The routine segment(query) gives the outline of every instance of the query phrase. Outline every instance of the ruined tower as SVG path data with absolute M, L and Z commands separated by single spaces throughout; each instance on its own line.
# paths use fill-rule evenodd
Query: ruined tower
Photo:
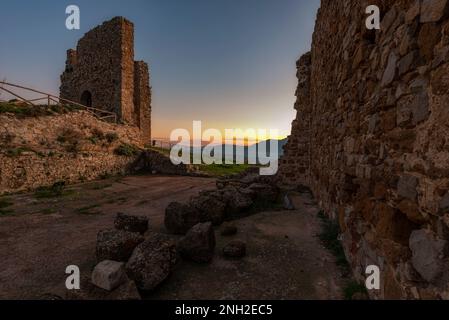
M 137 126 L 141 129 L 143 142 L 151 142 L 151 89 L 149 85 L 149 69 L 147 63 L 140 61 L 134 62 L 134 24 L 122 17 L 116 17 L 111 20 L 103 23 L 88 32 L 79 40 L 76 50 L 71 49 L 67 51 L 67 58 L 65 70 L 61 76 L 60 97 L 103 110 L 115 112 L 122 123 Z

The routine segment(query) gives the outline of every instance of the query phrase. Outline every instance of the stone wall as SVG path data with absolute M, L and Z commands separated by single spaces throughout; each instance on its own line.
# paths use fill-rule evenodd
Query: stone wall
M 134 25 L 123 17 L 117 17 L 89 31 L 79 40 L 76 50 L 71 49 L 67 51 L 67 58 L 65 70 L 61 76 L 60 97 L 92 107 L 114 112 L 118 115 L 121 122 L 142 127 L 142 136 L 146 143 L 151 142 L 150 122 L 151 104 L 151 94 L 149 88 L 148 66 L 141 62 L 134 63 Z M 136 78 L 138 87 L 135 89 Z M 146 115 L 141 118 L 141 114 Z M 147 74 L 143 74 L 146 70 Z
M 142 133 L 143 140 L 148 142 L 151 141 L 151 89 L 149 85 L 149 71 L 148 66 L 145 62 L 141 61 L 134 62 L 134 105 L 135 109 L 134 113 L 136 117 L 135 122 L 139 127 Z
M 366 265 L 378 265 L 381 270 L 381 290 L 369 292 L 373 298 L 449 298 L 449 257 L 448 253 L 449 223 L 449 37 L 448 0 L 370 1 L 348 0 L 322 0 L 313 37 L 310 68 L 307 55 L 299 61 L 298 115 L 292 126 L 292 134 L 281 163 L 280 176 L 289 184 L 306 184 L 311 188 L 324 211 L 340 222 L 345 251 L 356 276 L 364 282 Z M 381 31 L 368 31 L 365 27 L 365 7 L 376 3 L 382 10 Z
M 30 190 L 42 186 L 48 186 L 60 181 L 74 183 L 96 179 L 103 176 L 119 174 L 128 172 L 137 157 L 119 155 L 115 153 L 116 148 L 124 144 L 143 147 L 138 128 L 132 126 L 112 124 L 100 121 L 87 112 L 80 111 L 60 115 L 24 118 L 19 118 L 13 115 L 4 114 L 0 115 L 0 194 Z

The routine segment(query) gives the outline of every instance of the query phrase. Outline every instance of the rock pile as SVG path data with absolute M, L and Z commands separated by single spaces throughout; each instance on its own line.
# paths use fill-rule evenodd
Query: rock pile
M 199 195 L 191 198 L 189 203 L 183 204 L 175 202 L 169 204 L 165 213 L 165 226 L 170 233 L 183 235 L 194 226 L 199 223 L 210 222 L 215 226 L 221 225 L 223 222 L 242 217 L 260 208 L 273 203 L 277 201 L 280 193 L 273 177 L 263 177 L 256 174 L 248 173 L 244 176 L 221 179 L 217 181 L 217 190 L 202 191 Z
M 102 230 L 97 234 L 96 254 L 98 262 L 92 273 L 90 281 L 85 280 L 81 291 L 74 297 L 68 298 L 83 299 L 107 299 L 111 298 L 126 299 L 133 299 L 140 298 L 138 289 L 146 291 L 153 290 L 168 277 L 177 261 L 177 254 L 175 241 L 170 236 L 163 234 L 148 232 L 148 219 L 144 217 L 129 215 L 122 213 L 118 213 L 114 222 L 115 229 Z

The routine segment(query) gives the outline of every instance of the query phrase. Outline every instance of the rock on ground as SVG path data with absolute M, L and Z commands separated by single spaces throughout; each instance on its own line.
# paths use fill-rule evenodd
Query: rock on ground
M 208 192 L 206 193 L 202 193 L 198 196 L 192 198 L 190 202 L 191 207 L 199 212 L 201 222 L 211 222 L 215 225 L 220 225 L 224 221 L 225 217 L 225 210 L 226 206 L 224 202 L 222 201 L 221 196 L 218 192 Z
M 118 213 L 115 219 L 114 224 L 115 228 L 119 230 L 122 230 L 132 232 L 137 232 L 143 234 L 148 230 L 148 217 L 129 215 L 122 213 Z
M 140 234 L 134 233 L 126 231 L 110 229 L 108 230 L 104 230 L 99 232 L 97 236 L 96 252 L 96 256 L 98 261 L 109 260 L 123 262 L 127 261 L 133 252 L 136 246 L 141 243 L 144 239 Z
M 213 257 L 216 243 L 215 238 L 214 230 L 211 222 L 196 224 L 192 229 L 189 230 L 185 237 L 180 240 L 178 244 L 178 249 L 182 257 L 196 262 L 202 263 L 206 263 L 211 261 Z
M 123 283 L 113 291 L 104 290 L 91 283 L 90 278 L 86 276 L 81 277 L 80 290 L 67 290 L 65 294 L 65 299 L 70 300 L 136 300 L 142 299 L 135 284 L 135 283 L 126 277 Z
M 94 269 L 92 273 L 92 284 L 96 285 L 96 286 L 105 290 L 111 291 L 118 287 L 127 280 L 124 264 L 125 263 L 108 260 L 106 260 L 99 263 Z
M 166 235 L 162 234 L 154 233 L 146 240 L 136 247 L 126 266 L 127 275 L 136 282 L 136 284 L 140 289 L 148 291 L 152 290 L 167 278 L 176 263 L 176 249 L 175 242 Z
M 195 225 L 200 222 L 200 213 L 189 205 L 176 202 L 171 202 L 167 207 L 165 211 L 165 215 L 164 222 L 166 228 L 170 233 L 183 235 L 190 229 Z

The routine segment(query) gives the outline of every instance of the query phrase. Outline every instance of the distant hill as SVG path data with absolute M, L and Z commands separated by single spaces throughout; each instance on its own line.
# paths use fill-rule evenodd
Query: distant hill
M 221 145 L 222 149 L 223 159 L 229 159 L 229 156 L 225 156 L 225 150 L 233 147 L 233 161 L 237 160 L 236 159 L 236 155 L 242 156 L 242 152 L 243 153 L 246 164 L 249 158 L 254 162 L 255 159 L 258 164 L 259 160 L 257 154 L 259 149 L 264 147 L 264 144 L 266 144 L 266 153 L 268 157 L 270 154 L 271 140 L 267 140 L 250 146 L 240 146 L 225 144 Z M 278 157 L 281 157 L 283 154 L 283 148 L 287 141 L 287 137 L 286 139 L 278 140 Z M 199 150 L 197 152 L 202 152 L 204 146 Z M 253 158 L 255 154 L 256 158 Z

